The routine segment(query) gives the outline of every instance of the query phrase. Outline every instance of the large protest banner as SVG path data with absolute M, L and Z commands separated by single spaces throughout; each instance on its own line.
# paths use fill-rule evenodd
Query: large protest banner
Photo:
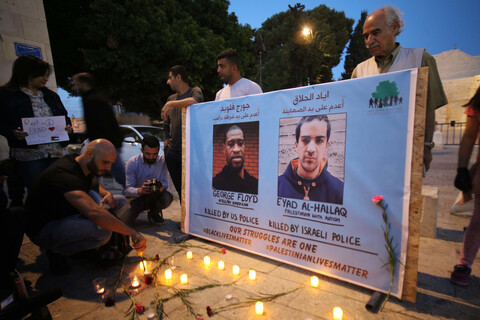
M 397 259 L 392 294 L 401 298 L 407 246 L 415 91 L 417 69 L 370 77 L 279 91 L 265 94 L 194 105 L 188 109 L 186 117 L 185 232 L 261 255 L 382 292 L 389 291 L 390 276 L 385 267 L 388 257 L 385 247 L 382 210 L 371 201 L 374 196 L 382 195 L 387 208 L 390 230 Z

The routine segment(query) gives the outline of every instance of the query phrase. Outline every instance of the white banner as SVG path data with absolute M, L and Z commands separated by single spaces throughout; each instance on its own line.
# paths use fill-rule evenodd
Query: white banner
M 378 76 L 285 90 L 258 95 L 194 105 L 187 110 L 186 162 L 186 232 L 204 238 L 238 248 L 379 291 L 388 292 L 391 277 L 385 267 L 388 260 L 385 244 L 382 208 L 371 201 L 377 195 L 383 196 L 396 258 L 393 295 L 401 297 L 408 233 L 408 214 L 410 191 L 410 169 L 412 153 L 414 104 L 417 70 L 408 70 Z

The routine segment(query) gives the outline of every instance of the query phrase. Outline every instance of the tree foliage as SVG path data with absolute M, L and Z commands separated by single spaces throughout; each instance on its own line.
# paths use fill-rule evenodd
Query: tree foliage
M 342 74 L 342 79 L 350 79 L 353 71 L 358 64 L 366 60 L 372 56 L 366 47 L 363 37 L 363 26 L 365 22 L 368 15 L 367 11 L 362 11 L 360 19 L 357 24 L 353 32 L 347 49 L 347 53 L 345 57 L 345 61 L 344 66 L 345 70 Z
M 97 86 L 115 101 L 120 103 L 129 111 L 141 112 L 159 118 L 159 108 L 172 92 L 166 84 L 169 68 L 178 63 L 186 66 L 190 74 L 190 84 L 201 86 L 206 100 L 214 100 L 215 92 L 223 86 L 216 72 L 216 57 L 219 52 L 227 48 L 235 48 L 240 55 L 242 74 L 247 77 L 256 75 L 257 69 L 252 39 L 254 30 L 248 25 L 240 25 L 234 13 L 228 14 L 229 1 L 225 0 L 48 0 L 44 2 L 58 85 L 71 92 L 69 77 L 77 72 L 89 71 L 97 78 Z
M 266 20 L 256 34 L 262 36 L 266 50 L 263 56 L 263 77 L 264 91 L 268 91 L 294 87 L 307 84 L 308 79 L 311 83 L 322 83 L 332 81 L 332 68 L 340 63 L 340 57 L 352 31 L 353 20 L 345 17 L 345 13 L 332 10 L 323 4 L 311 10 L 304 11 L 305 6 L 298 3 L 294 6 L 289 6 L 289 10 L 277 14 Z M 311 32 L 305 36 L 302 31 L 306 27 L 310 28 Z

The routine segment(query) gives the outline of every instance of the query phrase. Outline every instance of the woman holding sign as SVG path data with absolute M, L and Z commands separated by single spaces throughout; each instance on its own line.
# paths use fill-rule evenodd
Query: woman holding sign
M 51 65 L 34 56 L 24 55 L 16 59 L 13 65 L 11 78 L 7 84 L 0 88 L 0 133 L 7 138 L 11 151 L 11 157 L 17 160 L 20 172 L 25 184 L 29 188 L 37 177 L 53 162 L 67 153 L 66 146 L 68 142 L 56 142 L 36 144 L 28 144 L 25 138 L 29 134 L 23 130 L 22 119 L 58 116 L 65 116 L 65 129 L 69 133 L 73 132 L 70 120 L 67 116 L 67 112 L 58 95 L 45 87 L 52 70 Z

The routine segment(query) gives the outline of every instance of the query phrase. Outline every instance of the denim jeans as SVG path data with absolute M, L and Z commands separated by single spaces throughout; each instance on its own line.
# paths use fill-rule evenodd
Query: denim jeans
M 49 249 L 55 252 L 66 256 L 74 254 L 81 251 L 97 248 L 107 243 L 111 236 L 112 232 L 101 228 L 92 221 L 80 214 L 76 214 L 65 218 L 51 221 L 45 225 L 39 233 L 30 237 L 33 242 L 43 249 Z M 114 195 L 115 204 L 114 213 L 122 220 L 128 211 L 128 202 L 124 196 L 118 195 Z
M 117 148 L 119 149 L 116 149 L 117 153 L 117 156 L 115 161 L 112 165 L 111 170 L 111 174 L 118 183 L 125 189 L 126 183 L 125 168 L 120 155 L 121 151 L 121 148 Z

